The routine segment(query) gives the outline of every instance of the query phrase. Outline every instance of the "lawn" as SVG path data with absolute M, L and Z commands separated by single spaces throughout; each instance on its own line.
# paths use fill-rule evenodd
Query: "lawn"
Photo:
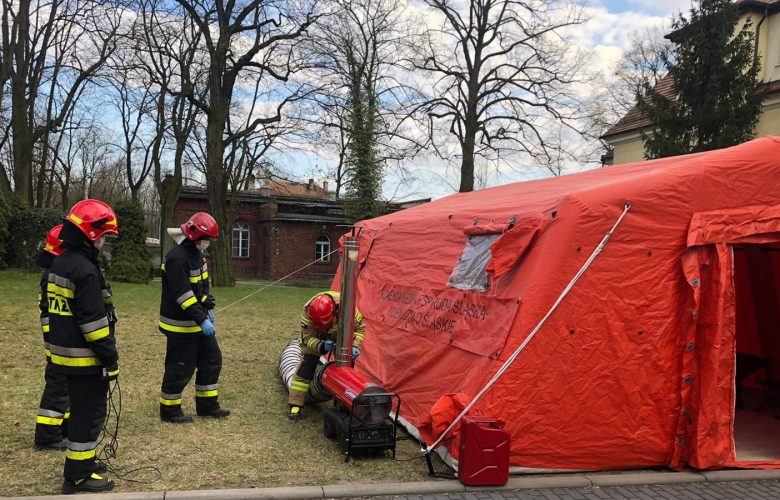
M 313 485 L 359 482 L 419 481 L 428 479 L 423 460 L 407 460 L 420 456 L 418 443 L 412 440 L 399 441 L 396 462 L 388 456 L 358 458 L 346 464 L 341 448 L 323 436 L 321 409 L 309 406 L 300 422 L 287 421 L 287 392 L 277 375 L 279 352 L 297 332 L 301 305 L 319 289 L 296 287 L 270 287 L 217 315 L 217 334 L 223 353 L 223 369 L 220 381 L 220 402 L 232 411 L 230 418 L 219 421 L 199 419 L 184 427 L 159 422 L 158 401 L 165 349 L 165 337 L 157 331 L 160 285 L 157 281 L 148 285 L 112 284 L 118 313 L 117 340 L 120 355 L 122 412 L 118 454 L 114 464 L 127 470 L 151 466 L 160 470 L 162 478 L 150 483 L 119 480 L 114 491 L 177 490 Z M 0 479 L 0 495 L 35 495 L 60 493 L 64 453 L 36 451 L 33 447 L 35 418 L 43 383 L 44 358 L 36 301 L 39 275 L 5 270 L 0 273 L 0 336 L 6 343 L 0 354 L 0 383 L 4 389 L 0 410 Z M 253 292 L 259 287 L 242 286 L 214 290 L 218 309 Z M 185 410 L 194 414 L 194 379 L 184 392 Z M 148 470 L 131 474 L 129 479 L 148 480 L 157 477 Z

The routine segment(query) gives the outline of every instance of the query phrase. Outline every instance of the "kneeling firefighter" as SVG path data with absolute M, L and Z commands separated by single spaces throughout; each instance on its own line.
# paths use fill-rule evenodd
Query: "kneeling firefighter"
M 47 289 L 51 362 L 66 377 L 71 411 L 68 427 L 68 438 L 62 492 L 66 494 L 82 491 L 103 491 L 112 489 L 115 484 L 96 473 L 96 445 L 106 418 L 106 406 L 109 381 L 117 378 L 119 372 L 114 330 L 116 316 L 111 301 L 111 291 L 99 268 L 98 255 L 107 234 L 118 234 L 117 219 L 111 207 L 101 201 L 88 199 L 75 204 L 66 216 L 60 235 L 64 252 L 54 259 L 49 270 Z
M 193 418 L 182 411 L 182 393 L 197 368 L 195 392 L 196 412 L 198 416 L 221 418 L 230 415 L 229 410 L 220 407 L 218 399 L 218 381 L 222 365 L 222 355 L 215 336 L 214 298 L 209 293 L 207 265 L 204 253 L 208 247 L 211 239 L 218 237 L 218 226 L 213 217 L 206 212 L 197 212 L 181 226 L 181 230 L 169 229 L 169 233 L 179 244 L 169 251 L 162 264 L 162 289 L 159 328 L 167 337 L 165 368 L 161 389 L 160 404 L 160 417 L 163 422 L 184 423 L 192 422 Z
M 306 302 L 301 319 L 301 335 L 299 341 L 301 348 L 302 360 L 292 380 L 289 395 L 289 419 L 294 420 L 300 416 L 310 385 L 315 373 L 319 356 L 335 349 L 335 343 L 338 330 L 340 311 L 340 293 L 335 291 L 326 291 L 316 295 Z M 357 359 L 364 336 L 365 328 L 362 315 L 356 308 L 354 322 L 353 347 L 353 360 Z
M 43 337 L 46 360 L 44 375 L 44 387 L 36 419 L 34 444 L 37 449 L 48 450 L 65 450 L 67 446 L 67 425 L 69 401 L 66 377 L 54 365 L 51 361 L 50 342 L 50 333 L 47 292 L 49 269 L 55 257 L 63 253 L 62 241 L 59 237 L 62 223 L 51 229 L 46 235 L 44 248 L 37 258 L 37 264 L 44 269 L 41 277 L 39 296 L 40 321 Z

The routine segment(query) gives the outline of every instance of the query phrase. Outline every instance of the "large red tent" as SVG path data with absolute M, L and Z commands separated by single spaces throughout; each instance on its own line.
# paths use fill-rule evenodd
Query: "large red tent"
M 627 468 L 657 466 L 715 468 L 731 466 L 780 467 L 780 457 L 754 462 L 737 461 L 734 438 L 736 351 L 760 356 L 771 364 L 767 375 L 780 379 L 780 252 L 772 251 L 780 247 L 780 138 L 767 137 L 724 150 L 598 169 L 582 173 L 458 194 L 407 210 L 360 223 L 361 270 L 358 279 L 358 306 L 366 319 L 367 335 L 357 369 L 402 397 L 401 418 L 429 444 L 448 423 L 458 405 L 470 401 L 536 327 L 630 202 L 630 208 L 605 247 L 504 375 L 485 394 L 470 413 L 503 419 L 512 439 L 510 465 L 515 468 L 558 470 Z M 455 463 L 458 457 L 456 433 L 439 449 Z

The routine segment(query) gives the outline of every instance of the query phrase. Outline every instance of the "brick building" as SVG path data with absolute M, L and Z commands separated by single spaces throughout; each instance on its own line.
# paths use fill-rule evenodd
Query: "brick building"
M 344 201 L 327 192 L 327 188 L 316 185 L 311 179 L 309 184 L 270 182 L 264 187 L 240 192 L 234 198 L 233 225 L 230 230 L 220 229 L 220 237 L 231 237 L 234 275 L 239 278 L 279 279 L 315 261 L 312 265 L 291 277 L 291 281 L 330 281 L 336 272 L 339 260 L 337 252 L 338 240 L 348 229 L 340 226 L 349 223 L 344 214 Z M 194 212 L 208 210 L 207 197 L 205 190 L 185 186 L 176 205 L 174 214 L 176 225 L 181 224 Z M 426 199 L 400 203 L 389 203 L 387 212 L 393 212 L 430 201 Z

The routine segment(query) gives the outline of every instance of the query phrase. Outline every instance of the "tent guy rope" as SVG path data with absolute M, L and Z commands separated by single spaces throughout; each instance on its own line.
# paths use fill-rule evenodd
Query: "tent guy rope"
M 220 313 L 236 304 L 237 304 L 262 291 L 275 285 L 299 272 L 324 259 L 325 258 L 330 256 L 339 251 L 338 247 L 326 255 L 315 260 L 300 268 L 259 289 L 254 291 L 243 297 L 219 309 L 214 313 Z
M 601 241 L 549 310 L 536 327 L 513 353 L 503 364 L 496 373 L 478 393 L 448 427 L 430 446 L 423 446 L 420 451 L 424 454 L 428 454 L 439 445 L 445 437 L 459 422 L 477 402 L 506 371 L 537 333 L 556 309 L 607 244 L 614 232 L 620 224 L 631 207 L 630 201 L 626 201 L 623 211 L 611 229 L 605 235 Z

